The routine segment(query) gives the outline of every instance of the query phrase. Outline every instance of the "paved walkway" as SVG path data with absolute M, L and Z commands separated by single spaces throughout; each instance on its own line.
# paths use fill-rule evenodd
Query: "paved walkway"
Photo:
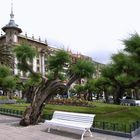
M 75 134 L 63 132 L 61 130 L 61 132 L 56 130 L 52 130 L 51 133 L 48 133 L 44 124 L 40 124 L 35 126 L 22 127 L 18 125 L 19 119 L 19 118 L 12 117 L 1 115 L 0 116 L 0 140 L 80 140 L 80 135 L 76 134 L 78 135 Z M 93 132 L 93 137 L 84 137 L 84 140 L 129 140 L 131 139 L 126 138 L 113 136 L 109 135 L 102 134 Z M 132 139 L 131 140 L 140 140 L 140 135 Z

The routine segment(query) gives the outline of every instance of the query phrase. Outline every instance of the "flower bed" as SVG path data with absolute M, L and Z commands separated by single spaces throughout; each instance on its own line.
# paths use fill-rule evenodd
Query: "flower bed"
M 81 106 L 93 106 L 91 103 L 85 100 L 79 99 L 73 99 L 69 98 L 71 99 L 53 99 L 49 101 L 50 104 L 61 105 L 68 105 Z

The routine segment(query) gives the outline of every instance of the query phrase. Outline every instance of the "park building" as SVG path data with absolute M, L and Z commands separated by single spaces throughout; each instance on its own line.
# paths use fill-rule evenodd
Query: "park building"
M 22 29 L 16 24 L 14 19 L 13 8 L 11 7 L 10 19 L 8 24 L 6 24 L 3 28 L 2 26 L 2 31 L 0 37 L 0 47 L 4 46 L 4 47 L 8 49 L 13 46 L 15 45 L 19 45 L 23 43 L 27 43 L 28 44 L 37 50 L 38 54 L 36 58 L 35 57 L 32 63 L 33 69 L 36 72 L 40 72 L 44 76 L 47 71 L 45 64 L 47 63 L 48 54 L 49 55 L 54 54 L 52 53 L 58 49 L 59 48 L 52 47 L 52 46 L 48 44 L 47 40 L 43 41 L 42 41 L 40 37 L 37 39 L 36 40 L 34 36 L 30 37 L 29 38 L 26 32 L 25 35 L 21 34 L 22 33 Z M 74 54 L 69 50 L 67 50 L 70 54 L 73 61 L 75 61 L 77 58 L 88 59 L 92 60 L 96 67 L 96 75 L 95 73 L 94 77 L 99 77 L 100 74 L 100 70 L 104 65 L 100 63 L 93 61 L 92 58 L 81 54 Z M 13 74 L 18 75 L 23 79 L 27 77 L 29 73 L 23 73 L 23 72 L 18 70 L 16 64 L 17 64 L 17 60 L 18 59 L 14 58 L 13 69 Z M 5 62 L 0 62 L 2 64 Z

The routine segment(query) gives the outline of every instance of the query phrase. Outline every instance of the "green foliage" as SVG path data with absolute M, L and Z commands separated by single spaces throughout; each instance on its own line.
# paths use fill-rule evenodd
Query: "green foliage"
M 122 86 L 131 84 L 133 82 L 137 80 L 138 80 L 138 76 L 140 72 L 139 73 L 140 69 L 140 65 L 132 60 L 130 55 L 120 52 L 118 54 L 114 54 L 112 57 L 112 60 L 113 62 L 102 69 L 102 76 L 106 78 L 106 80 L 110 80 L 112 83 L 115 82 L 114 86 L 117 82 L 116 81 L 122 85 Z
M 113 77 L 114 77 L 115 73 L 115 67 L 113 67 L 113 64 L 109 64 L 107 65 L 103 68 L 101 72 L 102 72 L 102 76 L 106 78 Z
M 10 75 L 11 73 L 10 68 L 4 65 L 0 65 L 0 78 L 3 78 Z
M 32 67 L 33 58 L 37 55 L 36 52 L 36 50 L 32 47 L 30 45 L 23 43 L 25 44 L 23 44 L 16 46 L 15 47 L 13 50 L 13 51 L 15 54 L 18 60 L 18 69 L 19 69 L 25 72 L 30 71 L 31 73 L 33 72 Z
M 78 84 L 74 86 L 75 92 L 76 93 L 78 94 L 84 92 L 86 90 L 84 85 L 78 85 Z
M 26 100 L 20 99 L 16 99 L 16 103 L 19 104 L 25 104 L 26 102 Z
M 29 85 L 38 85 L 41 81 L 41 74 L 39 73 L 35 73 L 37 74 L 32 75 L 34 74 L 30 74 L 28 82 L 31 84 Z
M 14 79 L 11 75 L 10 77 L 11 73 L 10 68 L 4 65 L 0 65 L 0 85 L 3 86 L 7 86 L 5 85 L 10 86 L 10 82 L 11 84 L 15 82 L 11 81 Z
M 95 89 L 95 84 L 96 80 L 94 79 L 88 79 L 88 80 L 85 86 L 86 89 L 93 92 Z
M 15 47 L 13 51 L 16 53 L 16 56 L 19 61 L 23 60 L 30 61 L 28 62 L 32 61 L 32 60 L 36 55 L 36 50 L 32 47 L 29 45 L 25 43 L 23 44 L 22 44 L 18 46 Z
M 119 81 L 121 84 L 126 85 L 124 84 L 128 85 L 136 80 L 136 78 L 130 75 L 129 76 L 123 73 L 119 75 L 118 75 L 115 77 L 117 81 Z
M 67 75 L 61 72 L 59 73 L 58 74 L 59 79 L 63 81 L 66 80 L 67 77 L 65 76 Z
M 95 86 L 105 86 L 103 85 L 107 86 L 105 85 L 110 84 L 110 80 L 102 76 L 100 77 L 97 79 L 96 79 L 94 83 L 95 83 Z
M 100 77 L 97 79 L 89 79 L 86 84 L 86 88 L 88 91 L 97 93 L 104 90 L 105 86 L 106 88 L 109 83 L 109 80 L 108 79 L 101 76 L 102 77 Z
M 47 75 L 48 80 L 53 80 L 54 78 L 54 72 L 50 71 L 49 72 L 48 70 Z
M 129 67 L 130 63 L 129 59 L 130 60 L 129 56 L 123 53 L 124 52 L 120 52 L 117 54 L 112 55 L 112 58 L 115 69 L 117 72 L 122 72 L 122 69 L 123 71 L 125 67 L 128 66 Z
M 49 80 L 58 79 L 62 80 L 66 79 L 66 74 L 65 76 L 66 70 L 67 69 L 65 69 L 68 65 L 70 61 L 70 57 L 69 55 L 66 51 L 62 50 L 59 50 L 57 51 L 52 55 L 49 56 L 47 66 L 48 70 L 47 77 Z
M 7 100 L 7 96 L 0 96 L 0 100 Z
M 75 64 L 72 65 L 70 69 L 70 72 L 75 74 L 76 75 L 80 78 L 85 78 L 85 77 L 89 78 L 92 77 L 93 74 L 95 70 L 93 62 L 89 60 L 79 59 L 78 59 Z
M 28 72 L 28 69 L 23 65 L 24 64 L 19 62 L 17 65 L 17 68 L 22 71 L 27 72 Z
M 125 51 L 126 51 L 134 55 L 136 55 L 140 56 L 140 35 L 139 37 L 138 33 L 134 33 L 136 34 L 132 34 L 131 37 L 127 38 L 129 39 L 123 40 L 125 47 L 126 45 Z
M 0 65 L 0 85 L 2 89 L 7 90 L 11 90 L 15 89 L 16 85 L 16 83 L 18 79 L 16 76 L 13 76 L 9 67 L 2 65 Z
M 58 72 L 57 78 L 63 81 L 66 80 L 66 75 L 62 72 Z M 47 77 L 49 80 L 53 80 L 54 78 L 54 74 L 56 74 L 52 71 L 48 71 L 47 73 Z
M 122 51 L 112 55 L 112 62 L 106 66 L 102 69 L 102 77 L 104 77 L 109 84 L 106 86 L 110 87 L 111 84 L 113 90 L 114 87 L 115 97 L 115 102 L 118 103 L 120 102 L 119 98 L 123 98 L 122 97 L 125 91 L 127 91 L 127 89 L 134 89 L 140 85 L 139 83 L 140 79 L 140 37 L 137 33 L 131 36 L 125 40 L 123 40 L 124 46 L 125 44 L 125 49 Z M 107 90 L 109 89 L 108 87 Z
M 3 81 L 2 85 L 8 89 L 12 89 L 16 87 L 16 81 L 14 77 L 12 76 L 8 76 L 4 78 Z
M 140 68 L 140 64 L 136 63 L 132 56 L 132 55 L 127 54 L 120 52 L 119 53 L 112 56 L 113 63 L 112 65 L 114 68 L 116 73 L 126 73 L 128 76 L 128 74 L 131 75 L 133 74 L 134 75 L 139 72 Z
M 56 51 L 52 56 L 49 56 L 48 61 L 48 66 L 49 70 L 55 71 L 59 71 L 63 70 L 63 68 L 66 64 L 67 63 L 71 62 L 70 61 L 70 57 L 68 53 L 66 51 L 62 50 L 60 50 Z

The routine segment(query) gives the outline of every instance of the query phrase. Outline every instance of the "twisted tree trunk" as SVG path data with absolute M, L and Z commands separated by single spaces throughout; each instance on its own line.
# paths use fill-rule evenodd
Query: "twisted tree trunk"
M 114 101 L 115 104 L 120 104 L 120 102 L 124 94 L 125 89 L 123 87 L 119 86 L 117 86 L 116 91 L 116 93 Z
M 53 96 L 64 91 L 66 87 L 61 81 L 55 80 L 53 81 L 42 81 L 42 83 L 38 87 L 35 92 L 34 97 L 32 101 L 30 106 L 26 108 L 26 109 L 22 118 L 20 122 L 20 125 L 24 126 L 33 125 L 37 124 L 40 119 L 41 116 L 44 108 L 45 107 L 45 103 L 49 101 L 51 98 Z

